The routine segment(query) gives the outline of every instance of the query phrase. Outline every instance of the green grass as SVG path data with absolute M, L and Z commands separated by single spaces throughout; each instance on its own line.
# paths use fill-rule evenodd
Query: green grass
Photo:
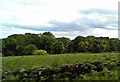
M 68 54 L 63 54 L 51 55 L 53 54 L 49 55 L 39 55 L 23 56 L 16 56 L 2 57 L 2 69 L 3 75 L 7 70 L 7 72 L 11 71 L 10 72 L 17 70 L 19 68 L 23 68 L 27 70 L 27 69 L 31 69 L 43 66 L 50 67 L 56 67 L 61 65 L 62 64 L 72 64 L 76 63 L 91 62 L 97 60 L 101 61 L 103 60 L 107 60 L 118 59 L 118 53 L 110 52 L 112 53 L 84 53 Z M 112 73 L 114 74 L 110 77 L 114 77 L 111 79 L 116 79 L 118 77 L 116 68 L 115 70 L 106 72 L 106 77 L 102 77 L 103 72 L 104 72 L 106 71 L 99 72 L 101 73 L 95 72 L 94 72 L 91 74 L 84 75 L 84 77 L 82 77 L 82 79 L 81 78 L 81 76 L 75 79 L 79 80 L 91 80 L 92 79 L 97 80 L 95 79 L 100 80 L 105 80 L 110 78 L 108 76 Z
M 104 68 L 104 70 L 100 72 L 94 71 L 91 72 L 93 73 L 83 75 L 79 74 L 81 75 L 74 80 L 118 80 L 118 72 L 119 68 L 117 67 L 118 68 L 111 70 L 106 69 L 108 68 Z
M 66 54 L 50 55 L 42 55 L 26 56 L 16 56 L 2 57 L 2 66 L 3 70 L 8 70 L 8 69 L 12 71 L 13 70 L 17 70 L 15 69 L 21 68 L 30 69 L 43 66 L 50 67 L 54 67 L 58 66 L 62 64 L 71 64 L 78 63 L 87 62 L 91 62 L 97 60 L 101 61 L 102 59 L 103 61 L 105 55 L 107 58 L 111 58 L 113 59 L 117 58 L 117 53 L 77 53 L 75 54 Z

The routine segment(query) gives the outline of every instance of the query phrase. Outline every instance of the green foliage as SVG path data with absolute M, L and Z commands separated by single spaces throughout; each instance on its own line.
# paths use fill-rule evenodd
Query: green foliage
M 37 34 L 25 33 L 24 35 L 22 34 L 15 34 L 11 35 L 6 38 L 2 39 L 2 50 L 3 56 L 11 56 L 16 55 L 14 56 L 29 55 L 27 54 L 32 55 L 32 51 L 36 49 L 40 49 L 48 51 L 46 52 L 50 54 L 54 54 L 71 53 L 88 52 L 97 53 L 101 52 L 105 52 L 120 51 L 120 40 L 117 38 L 101 37 L 88 36 L 86 37 L 81 36 L 77 36 L 75 39 L 71 40 L 70 39 L 65 37 L 57 38 L 50 32 L 45 32 L 41 34 Z M 33 45 L 34 45 L 33 49 L 32 50 L 32 46 L 31 47 L 31 49 L 29 45 Z M 1 44 L 1 39 L 0 42 Z
M 118 80 L 118 71 L 117 70 L 119 69 L 116 69 L 112 70 L 112 71 L 105 68 L 104 70 L 100 72 L 94 71 L 91 72 L 93 73 L 82 75 L 82 74 L 77 78 L 74 80 L 102 80 L 100 81 L 105 80 Z
M 61 42 L 60 41 L 56 42 L 53 46 L 53 50 L 54 52 L 52 53 L 57 54 L 63 54 L 63 53 L 65 49 L 64 44 Z
M 65 37 L 61 37 L 63 38 L 57 38 L 57 40 L 63 43 L 65 49 L 63 53 L 67 53 L 69 51 L 68 48 L 70 43 L 70 39 Z
M 25 55 L 29 55 L 33 54 L 33 51 L 37 50 L 37 47 L 35 45 L 31 44 L 27 46 L 24 48 L 24 53 Z
M 55 38 L 48 36 L 47 36 L 40 34 L 38 38 L 37 38 L 35 43 L 38 49 L 46 50 L 47 52 L 51 54 L 52 52 L 53 54 L 53 45 L 57 40 Z
M 78 52 L 87 52 L 87 51 L 89 44 L 87 41 L 83 42 L 82 40 L 80 43 L 79 41 L 78 48 Z
M 5 39 L 2 39 L 2 45 L 3 43 L 2 47 L 3 46 L 2 48 L 3 52 L 1 52 L 5 55 L 3 56 L 11 56 L 15 55 L 15 51 L 17 43 L 15 38 L 11 37 L 9 37 Z
M 24 38 L 25 42 L 23 43 L 26 45 L 33 44 L 37 45 L 35 44 L 36 42 L 36 38 L 37 40 L 38 36 L 37 34 L 25 33 Z
M 43 35 L 53 37 L 55 36 L 50 32 L 44 32 Z
M 46 50 L 36 50 L 32 53 L 35 55 L 47 55 L 48 54 Z
M 20 56 L 25 55 L 25 50 L 24 52 L 25 47 L 22 45 L 18 45 L 16 48 L 16 56 Z

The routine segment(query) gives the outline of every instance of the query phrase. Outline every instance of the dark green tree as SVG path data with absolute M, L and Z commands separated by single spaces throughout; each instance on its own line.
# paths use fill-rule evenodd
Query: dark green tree
M 47 51 L 48 53 L 52 53 L 53 51 L 53 45 L 57 40 L 57 39 L 49 36 L 45 36 L 42 34 L 40 34 L 38 38 L 37 38 L 35 43 L 38 49 L 42 49 Z
M 56 54 L 63 54 L 63 53 L 65 49 L 64 44 L 62 42 L 58 41 L 53 45 L 54 49 L 53 47 L 53 53 Z
M 70 39 L 65 37 L 61 37 L 63 38 L 57 38 L 58 41 L 62 42 L 65 48 L 64 52 L 62 53 L 67 53 L 68 51 L 68 47 L 70 43 Z
M 44 32 L 43 35 L 53 37 L 55 36 L 50 32 Z
M 3 56 L 11 56 L 15 55 L 16 47 L 17 43 L 15 38 L 11 37 L 7 37 L 9 38 L 6 38 L 2 40 L 3 47 L 2 51 L 3 49 L 2 53 L 5 55 Z
M 78 50 L 76 51 L 81 52 L 87 52 L 88 50 L 88 46 L 89 44 L 86 40 L 85 42 L 81 41 L 82 42 L 79 42 L 78 46 Z
M 29 45 L 24 48 L 24 53 L 23 51 L 24 55 L 33 55 L 33 52 L 38 49 L 37 48 L 35 45 L 31 44 Z

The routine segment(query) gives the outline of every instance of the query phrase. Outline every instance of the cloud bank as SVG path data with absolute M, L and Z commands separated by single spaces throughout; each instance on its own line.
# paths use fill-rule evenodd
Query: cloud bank
M 36 33 L 40 33 L 46 31 L 54 32 L 52 33 L 56 35 L 54 36 L 60 37 L 62 36 L 69 37 L 72 39 L 77 36 L 79 35 L 88 36 L 86 35 L 103 36 L 114 37 L 118 37 L 118 25 L 117 23 L 118 19 L 117 15 L 118 11 L 117 12 L 116 7 L 113 7 L 115 5 L 111 5 L 112 7 L 113 8 L 103 8 L 102 4 L 101 7 L 99 5 L 94 8 L 90 5 L 87 6 L 90 8 L 85 7 L 82 3 L 86 3 L 81 1 L 81 5 L 77 4 L 78 0 L 72 2 L 66 3 L 69 1 L 59 1 L 59 3 L 56 1 L 51 2 L 47 0 L 44 1 L 40 0 L 36 1 L 36 2 L 32 0 L 28 1 L 29 0 L 24 1 L 16 0 L 16 1 L 2 0 L 0 4 L 0 33 L 1 31 L 0 38 L 3 38 L 8 36 L 8 35 L 16 33 L 23 33 L 27 32 Z M 117 2 L 115 3 L 114 1 L 114 4 L 117 4 Z M 63 5 L 59 4 L 62 3 L 63 3 Z M 108 6 L 110 7 L 109 4 L 108 2 Z M 99 4 L 96 2 L 95 0 L 96 4 Z M 103 1 L 101 1 L 101 5 Z M 66 8 L 66 4 L 68 4 L 67 6 Z M 113 3 L 112 0 L 111 3 Z

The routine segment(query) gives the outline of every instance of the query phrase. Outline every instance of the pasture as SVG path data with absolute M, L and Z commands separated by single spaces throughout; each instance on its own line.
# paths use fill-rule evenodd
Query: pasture
M 69 54 L 61 54 L 51 55 L 53 54 L 49 55 L 37 55 L 21 56 L 14 56 L 2 57 L 2 72 L 3 74 L 10 71 L 10 72 L 14 72 L 16 70 L 20 68 L 23 68 L 27 70 L 39 67 L 55 67 L 59 66 L 63 64 L 73 64 L 87 62 L 92 62 L 96 60 L 99 61 L 107 60 L 111 60 L 118 59 L 118 53 L 112 52 L 110 53 L 77 53 L 71 54 L 73 53 Z M 91 79 L 97 79 L 98 81 L 99 77 L 103 79 L 104 80 L 105 78 L 109 79 L 107 77 L 101 77 L 100 76 L 101 73 L 98 73 L 94 72 L 96 73 L 90 75 L 92 76 L 90 79 L 89 75 L 90 77 L 89 73 L 88 75 L 84 75 L 85 78 L 82 79 L 88 80 Z M 116 78 L 118 72 L 117 71 L 117 67 L 116 69 L 110 72 L 110 73 L 112 72 L 113 74 L 114 75 L 110 76 L 114 78 L 109 78 L 115 80 L 116 80 L 117 76 Z M 79 80 L 82 78 L 77 78 L 75 78 Z M 105 73 L 105 70 L 104 71 Z M 107 73 L 106 74 L 107 76 Z

